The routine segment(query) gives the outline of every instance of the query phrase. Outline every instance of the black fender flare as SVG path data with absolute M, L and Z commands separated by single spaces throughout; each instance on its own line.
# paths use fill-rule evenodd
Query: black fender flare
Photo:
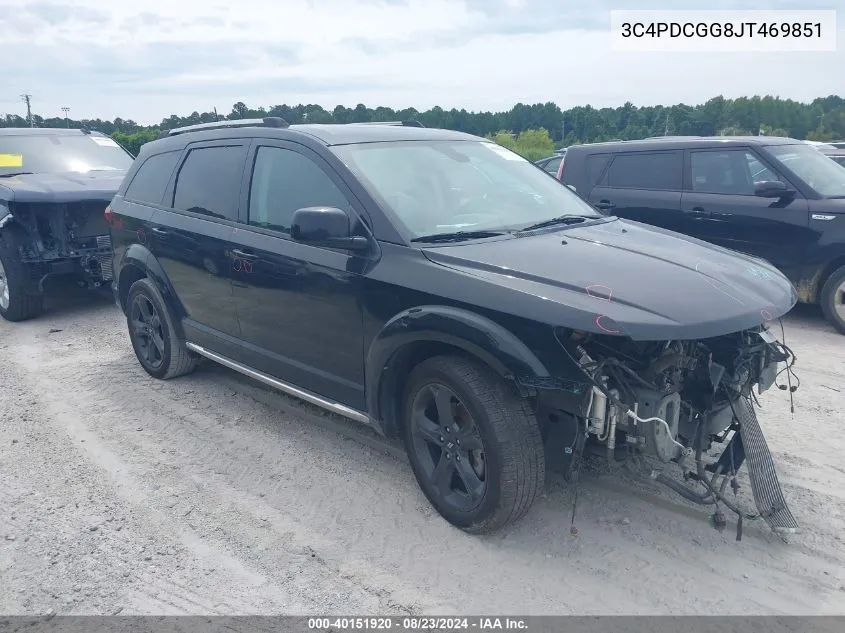
M 173 318 L 173 325 L 180 337 L 184 337 L 184 331 L 182 327 L 182 319 L 186 316 L 186 312 L 179 299 L 164 269 L 147 247 L 136 243 L 129 246 L 115 264 L 116 275 L 115 284 L 116 298 L 122 310 L 126 312 L 125 298 L 128 293 L 128 280 L 135 281 L 139 276 L 134 270 L 151 280 L 161 295 Z
M 367 409 L 371 417 L 387 435 L 394 435 L 397 430 L 392 409 L 390 392 L 394 387 L 394 380 L 405 376 L 397 376 L 394 372 L 402 372 L 402 367 L 396 368 L 394 362 L 403 350 L 420 343 L 435 343 L 446 344 L 465 351 L 490 367 L 506 380 L 525 377 L 550 379 L 549 371 L 531 350 L 517 336 L 501 325 L 484 316 L 465 309 L 440 305 L 424 305 L 408 309 L 391 318 L 374 338 L 369 347 L 365 365 Z

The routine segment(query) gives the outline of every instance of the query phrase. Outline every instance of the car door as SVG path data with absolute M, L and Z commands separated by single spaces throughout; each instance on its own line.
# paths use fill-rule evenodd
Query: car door
M 252 172 L 246 179 L 242 202 L 242 223 L 234 232 L 233 290 L 246 361 L 251 367 L 302 388 L 359 410 L 365 410 L 362 308 L 359 300 L 364 260 L 357 254 L 340 249 L 323 248 L 296 242 L 289 234 L 294 211 L 303 207 L 326 206 L 355 210 L 352 194 L 331 167 L 315 153 L 296 143 L 266 140 L 257 141 L 251 153 Z
M 680 211 L 683 165 L 683 152 L 678 150 L 627 152 L 614 154 L 609 165 L 588 196 L 588 201 L 605 213 L 677 231 L 683 231 L 683 219 Z
M 755 196 L 755 184 L 767 181 L 782 181 L 789 187 L 795 189 L 771 164 L 750 147 L 739 148 L 687 150 L 685 160 L 685 190 L 682 197 L 682 209 L 687 217 L 692 218 L 690 234 L 703 240 L 768 260 L 791 278 L 796 279 L 808 249 L 817 239 L 815 232 L 810 229 L 808 201 L 799 193 L 782 199 Z
M 185 312 L 184 325 L 189 340 L 224 353 L 224 341 L 241 335 L 232 295 L 230 241 L 238 215 L 240 191 L 250 141 L 231 140 L 192 144 L 187 147 L 165 197 L 165 209 L 157 210 L 151 220 L 151 230 L 147 238 L 150 249 L 163 268 Z

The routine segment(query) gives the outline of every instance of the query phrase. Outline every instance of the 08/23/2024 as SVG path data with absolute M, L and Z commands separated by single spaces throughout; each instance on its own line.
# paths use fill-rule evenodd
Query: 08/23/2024
M 407 616 L 403 617 L 313 617 L 308 619 L 308 629 L 326 631 L 367 630 L 435 631 L 498 630 L 525 630 L 526 625 L 525 621 L 519 618 L 481 617 L 472 618 L 464 617 L 440 617 Z

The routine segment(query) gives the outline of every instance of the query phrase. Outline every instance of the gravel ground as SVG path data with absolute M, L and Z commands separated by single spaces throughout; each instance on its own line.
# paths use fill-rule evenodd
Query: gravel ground
M 147 377 L 133 356 L 121 313 L 107 298 L 61 296 L 43 318 L 20 324 L 0 323 L 0 614 L 467 614 L 845 614 L 845 439 L 840 427 L 845 409 L 845 342 L 811 310 L 799 310 L 786 321 L 787 343 L 796 351 L 801 382 L 792 416 L 785 391 L 764 394 L 760 416 L 790 504 L 804 531 L 785 544 L 763 525 L 747 524 L 742 542 L 736 542 L 732 524 L 722 533 L 710 527 L 706 512 L 627 473 L 588 469 L 577 488 L 576 535 L 570 533 L 576 489 L 553 477 L 527 519 L 497 535 L 476 538 L 454 529 L 434 513 L 420 492 L 400 448 L 360 427 L 285 397 L 211 363 L 190 376 L 163 383 Z M 747 486 L 740 493 L 751 510 Z

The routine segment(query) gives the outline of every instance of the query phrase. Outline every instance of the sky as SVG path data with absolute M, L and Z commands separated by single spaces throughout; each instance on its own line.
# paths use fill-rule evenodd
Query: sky
M 721 93 L 725 98 L 765 93 L 804 101 L 832 94 L 845 95 L 845 0 L 661 0 L 246 0 L 242 3 L 209 0 L 0 0 L 0 113 L 26 113 L 20 94 L 31 93 L 33 111 L 43 116 L 62 116 L 61 107 L 69 107 L 71 118 L 129 119 L 151 125 L 170 115 L 213 110 L 228 113 L 238 100 L 254 107 L 315 102 L 331 110 L 336 104 L 426 108 L 435 106 L 494 111 L 508 110 L 516 103 L 555 102 L 564 109 L 579 105 L 607 106 L 700 103 Z M 836 52 L 776 53 L 622 52 L 610 46 L 610 9 L 838 9 L 838 44 Z

